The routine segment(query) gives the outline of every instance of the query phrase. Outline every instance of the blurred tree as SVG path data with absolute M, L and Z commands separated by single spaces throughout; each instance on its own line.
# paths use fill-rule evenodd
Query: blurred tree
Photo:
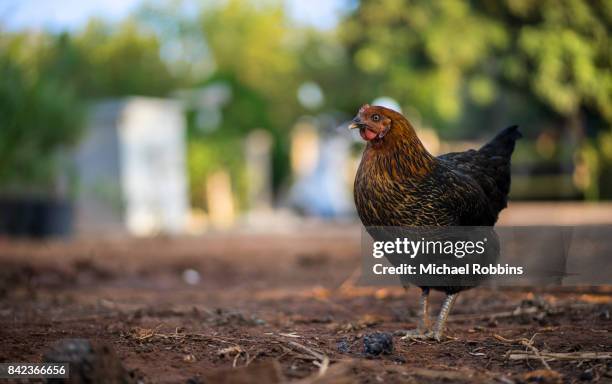
M 493 17 L 506 22 L 512 34 L 512 44 L 503 64 L 502 73 L 509 81 L 516 82 L 527 87 L 539 98 L 559 114 L 565 116 L 572 116 L 580 113 L 581 108 L 587 108 L 612 124 L 612 58 L 611 43 L 608 34 L 612 25 L 612 4 L 608 1 L 565 0 L 561 1 L 526 1 L 506 0 L 503 7 L 492 7 L 490 3 L 483 1 L 481 7 L 488 17 Z
M 36 61 L 37 56 L 33 53 L 44 48 L 44 37 L 4 36 L 0 41 L 0 187 L 4 192 L 23 193 L 46 193 L 53 192 L 58 170 L 57 166 L 65 149 L 76 142 L 79 136 L 83 120 L 83 106 L 72 90 L 53 78 L 45 77 Z M 29 45 L 23 44 L 25 39 L 30 39 Z
M 294 77 L 297 67 L 295 52 L 291 48 L 291 36 L 294 32 L 287 23 L 281 4 L 272 2 L 260 4 L 244 0 L 229 0 L 216 7 L 204 8 L 201 17 L 203 31 L 218 72 L 234 76 L 236 80 L 253 89 L 260 91 L 273 101 L 283 99 L 289 104 L 277 109 L 283 110 L 295 103 L 295 97 L 287 100 L 287 92 L 297 89 Z
M 172 73 L 181 78 L 192 80 L 196 82 L 211 75 L 214 69 L 207 43 L 203 35 L 200 20 L 201 7 L 214 6 L 214 2 L 198 3 L 187 0 L 169 0 L 165 1 L 145 1 L 135 12 L 133 16 L 136 22 L 144 28 L 156 34 L 160 44 L 160 54 L 169 67 Z M 192 85 L 192 82 L 185 85 Z
M 564 148 L 573 145 L 576 151 L 581 135 L 593 137 L 589 142 L 596 154 L 603 154 L 602 139 L 598 132 L 609 131 L 612 124 L 612 56 L 609 32 L 612 26 L 612 7 L 609 1 L 566 0 L 562 1 L 506 0 L 497 2 L 481 1 L 466 2 L 447 0 L 433 2 L 414 0 L 390 0 L 378 1 L 362 0 L 359 7 L 340 26 L 340 36 L 349 51 L 353 66 L 358 74 L 354 79 L 364 91 L 354 92 L 360 96 L 369 93 L 368 100 L 381 95 L 395 97 L 408 112 L 418 110 L 424 123 L 440 128 L 443 135 L 450 136 L 483 130 L 495 131 L 503 124 L 520 123 L 524 131 L 534 136 L 550 129 L 562 132 L 557 140 L 565 140 Z M 586 167 L 600 175 L 607 174 L 601 167 L 606 163 L 600 155 L 581 156 L 581 160 L 591 163 Z M 544 151 L 557 157 L 553 160 L 572 164 L 575 154 L 571 151 Z M 584 188 L 591 189 L 611 180 L 598 180 L 599 176 L 592 174 Z M 605 197 L 592 191 L 586 195 Z
M 84 30 L 74 34 L 62 33 L 58 35 L 31 32 L 5 33 L 0 36 L 0 146 L 0 182 L 5 186 L 33 189 L 41 186 L 48 189 L 52 185 L 59 170 L 57 162 L 63 149 L 75 143 L 84 122 L 84 101 L 102 97 L 112 97 L 132 94 L 158 96 L 166 94 L 181 84 L 181 80 L 171 75 L 159 52 L 159 43 L 154 35 L 146 34 L 138 28 L 134 21 L 128 20 L 115 28 L 93 19 Z
M 92 19 L 83 31 L 71 36 L 66 33 L 60 34 L 53 43 L 54 47 L 42 58 L 46 76 L 62 80 L 75 87 L 78 94 L 88 98 L 111 97 L 125 95 L 137 95 L 160 96 L 166 95 L 181 83 L 180 79 L 173 76 L 160 56 L 160 45 L 155 35 L 144 33 L 133 20 L 128 20 L 117 26 L 108 25 L 98 20 Z
M 249 131 L 256 129 L 266 129 L 274 136 L 273 157 L 273 181 L 277 189 L 285 179 L 288 173 L 287 134 L 289 129 L 300 112 L 295 95 L 299 82 L 297 52 L 291 44 L 294 30 L 288 25 L 280 1 L 260 4 L 244 0 L 230 0 L 225 2 L 218 2 L 202 7 L 199 20 L 201 37 L 205 42 L 214 67 L 213 74 L 202 81 L 198 87 L 205 87 L 211 84 L 222 84 L 230 90 L 230 98 L 220 109 L 220 123 L 212 130 L 202 127 L 208 122 L 205 112 L 202 119 L 197 119 L 197 113 L 190 118 L 191 148 L 199 151 L 190 155 L 190 179 L 194 204 L 201 203 L 205 178 L 220 167 L 228 170 L 232 176 L 239 200 L 244 203 L 246 188 L 243 178 L 245 162 L 236 161 L 242 159 L 244 138 Z M 212 156 L 222 148 L 223 152 L 232 156 Z
M 351 116 L 360 104 L 383 95 L 393 97 L 404 107 L 404 112 L 419 124 L 435 126 L 448 138 L 480 135 L 483 130 L 495 131 L 506 124 L 518 123 L 533 140 L 522 142 L 518 158 L 562 168 L 577 162 L 576 182 L 590 198 L 612 197 L 602 185 L 611 184 L 612 162 L 606 155 L 612 123 L 612 56 L 609 37 L 612 21 L 612 2 L 604 0 L 515 0 L 485 1 L 361 0 L 341 22 L 336 30 L 325 31 L 293 26 L 286 16 L 283 1 L 224 0 L 193 4 L 179 0 L 149 2 L 123 23 L 111 24 L 94 19 L 81 31 L 58 34 L 22 34 L 1 38 L 4 50 L 2 87 L 6 100 L 23 100 L 1 106 L 7 111 L 26 100 L 7 95 L 19 88 L 8 83 L 17 81 L 29 96 L 28 103 L 50 103 L 44 95 L 57 93 L 56 103 L 133 94 L 163 96 L 178 88 L 198 90 L 220 83 L 228 88 L 231 97 L 217 109 L 194 107 L 188 113 L 190 140 L 202 155 L 193 155 L 190 171 L 195 184 L 216 167 L 228 167 L 235 178 L 240 179 L 241 140 L 251 129 L 264 128 L 274 135 L 274 182 L 278 188 L 288 175 L 288 133 L 296 118 L 304 114 L 339 111 Z M 300 105 L 295 94 L 305 82 L 321 87 L 323 102 L 310 107 Z M 582 143 L 580 152 L 561 150 Z M 70 128 L 63 134 L 69 143 L 74 137 Z M 61 113 L 59 105 L 43 113 Z M 234 153 L 232 161 L 217 153 Z
M 360 7 L 341 26 L 341 37 L 348 48 L 355 66 L 361 75 L 355 80 L 370 90 L 372 97 L 386 95 L 397 99 L 402 105 L 415 107 L 430 124 L 447 129 L 460 119 L 463 106 L 464 91 L 470 89 L 480 103 L 490 104 L 496 95 L 495 83 L 487 76 L 486 68 L 479 68 L 487 58 L 495 56 L 508 42 L 508 35 L 502 26 L 471 9 L 469 3 L 457 1 L 403 1 L 387 0 L 379 2 L 365 0 L 360 3 Z
M 187 114 L 189 149 L 188 161 L 189 177 L 192 203 L 197 207 L 205 207 L 205 201 L 206 181 L 209 176 L 219 170 L 224 170 L 231 175 L 236 194 L 237 201 L 242 208 L 246 202 L 247 186 L 245 182 L 244 139 L 249 131 L 258 128 L 270 129 L 272 125 L 268 112 L 268 104 L 261 94 L 247 87 L 231 76 L 219 74 L 211 77 L 195 89 L 208 90 L 218 87 L 217 92 L 228 92 L 228 98 L 220 105 L 208 108 L 198 105 L 198 99 L 189 101 Z
M 296 43 L 299 61 L 299 71 L 296 75 L 300 82 L 313 81 L 322 88 L 325 101 L 323 105 L 314 112 L 322 110 L 333 111 L 343 111 L 348 114 L 353 114 L 356 104 L 372 96 L 371 90 L 361 86 L 355 81 L 355 77 L 358 73 L 350 63 L 350 58 L 345 47 L 337 38 L 335 31 L 329 32 L 323 32 L 312 29 L 304 29 Z

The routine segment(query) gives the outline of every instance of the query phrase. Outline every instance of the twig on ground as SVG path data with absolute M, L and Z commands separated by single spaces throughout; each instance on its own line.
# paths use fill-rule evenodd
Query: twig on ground
M 551 367 L 549 365 L 546 361 L 541 355 L 539 350 L 533 345 L 537 333 L 535 333 L 530 340 L 521 340 L 521 344 L 530 349 L 533 353 L 542 363 L 547 370 L 552 371 Z
M 508 339 L 500 335 L 495 334 L 493 338 L 506 343 L 517 343 L 526 347 L 530 350 L 528 351 L 509 350 L 506 354 L 506 358 L 510 360 L 539 360 L 548 370 L 552 370 L 548 364 L 549 361 L 573 361 L 596 360 L 607 360 L 612 359 L 612 352 L 573 352 L 567 353 L 543 352 L 538 349 L 532 344 L 537 333 L 529 340 L 524 338 L 512 339 Z
M 279 341 L 284 342 L 293 350 L 301 353 L 297 354 L 294 353 L 297 357 L 308 360 L 314 360 L 313 363 L 315 366 L 319 367 L 319 377 L 324 375 L 327 371 L 329 367 L 330 361 L 329 357 L 322 352 L 292 340 L 287 340 L 279 339 Z M 302 354 L 302 353 L 306 353 L 306 355 Z
M 449 317 L 448 322 L 461 322 L 481 320 L 491 319 L 510 318 L 525 315 L 535 315 L 543 313 L 548 314 L 561 314 L 567 310 L 592 308 L 594 304 L 586 303 L 576 303 L 571 305 L 559 306 L 545 309 L 535 306 L 525 307 L 527 308 L 518 307 L 511 311 L 505 311 L 493 313 L 476 314 L 452 315 Z
M 537 332 L 529 340 L 525 338 L 513 339 L 507 339 L 500 335 L 495 334 L 494 337 L 498 340 L 508 343 L 518 343 L 524 346 L 530 350 L 535 359 L 538 359 L 547 370 L 552 371 L 551 367 L 547 362 L 542 356 L 540 351 L 533 345 Z
M 486 314 L 474 314 L 458 315 L 450 316 L 448 320 L 450 322 L 460 322 L 480 320 L 491 319 L 508 318 L 520 316 L 527 314 L 535 314 L 541 312 L 543 312 L 540 308 L 536 307 L 520 308 L 520 307 L 510 311 L 505 311 L 493 313 Z
M 255 360 L 260 354 L 260 352 L 256 352 L 254 356 L 249 359 L 248 357 L 247 360 L 245 364 L 245 366 L 249 366 L 249 364 Z
M 330 361 L 328 357 L 326 355 L 321 363 L 315 361 L 314 364 L 319 367 L 318 377 L 324 376 L 327 371 L 329 367 Z
M 235 353 L 232 364 L 232 366 L 234 369 L 237 365 L 238 360 L 241 355 L 245 355 L 246 366 L 247 365 L 248 365 L 250 358 L 248 351 L 247 351 L 240 346 L 239 345 L 235 345 L 235 346 L 224 348 L 218 351 L 216 355 L 223 356 L 231 356 L 232 353 Z
M 318 360 L 322 362 L 326 357 L 324 354 L 318 351 L 313 350 L 313 349 L 302 344 L 298 343 L 294 341 L 287 341 L 287 344 L 297 349 L 310 355 L 314 357 Z
M 289 332 L 291 333 L 279 333 L 280 336 L 295 338 L 299 338 L 302 336 L 300 336 L 294 332 Z
M 140 341 L 144 341 L 145 340 L 153 337 L 157 335 L 157 330 L 163 325 L 161 324 L 160 324 L 155 327 L 151 329 L 148 328 L 136 327 L 131 330 L 131 332 L 134 338 Z
M 607 360 L 612 359 L 612 352 L 578 352 L 562 353 L 540 352 L 540 357 L 548 361 L 562 360 L 567 361 L 594 360 Z M 522 360 L 539 359 L 533 353 L 521 351 L 512 350 L 508 352 L 508 359 L 513 360 Z

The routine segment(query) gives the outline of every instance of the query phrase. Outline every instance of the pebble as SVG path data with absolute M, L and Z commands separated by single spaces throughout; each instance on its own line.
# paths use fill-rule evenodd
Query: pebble
M 376 333 L 366 334 L 363 339 L 364 343 L 364 353 L 369 356 L 377 356 L 381 354 L 391 354 L 393 351 L 393 338 L 391 334 L 379 332 L 374 332 Z
M 122 365 L 121 361 L 109 344 L 94 343 L 86 339 L 59 339 L 49 350 L 44 353 L 44 362 L 63 363 L 70 363 L 70 369 L 69 374 L 71 379 L 53 379 L 52 383 L 62 383 L 66 382 L 75 383 L 132 383 L 133 381 Z
M 580 380 L 585 381 L 591 381 L 593 380 L 595 376 L 593 371 L 592 369 L 588 369 L 584 371 L 583 371 L 580 376 Z
M 201 277 L 200 273 L 196 270 L 191 268 L 183 271 L 182 276 L 183 279 L 186 284 L 191 285 L 198 285 L 201 281 Z
M 350 347 L 349 343 L 345 340 L 344 339 L 337 342 L 337 350 L 342 353 L 346 353 L 345 354 L 350 352 Z

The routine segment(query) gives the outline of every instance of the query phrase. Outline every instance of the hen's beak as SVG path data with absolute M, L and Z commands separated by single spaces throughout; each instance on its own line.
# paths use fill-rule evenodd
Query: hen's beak
M 348 126 L 349 129 L 354 129 L 359 128 L 362 123 L 361 119 L 358 117 L 354 117 L 351 122 Z

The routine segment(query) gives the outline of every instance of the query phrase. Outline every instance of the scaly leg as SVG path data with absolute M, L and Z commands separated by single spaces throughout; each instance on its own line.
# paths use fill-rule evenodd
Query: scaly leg
M 421 311 L 420 309 L 421 322 L 419 326 L 424 332 L 428 332 L 431 328 L 431 325 L 429 313 L 429 288 L 423 288 L 420 299 Z
M 417 329 L 407 331 L 405 337 L 410 338 L 417 338 L 426 337 L 430 332 L 429 304 L 429 288 L 423 288 L 420 298 L 420 311 L 419 315 L 420 319 L 418 324 Z
M 447 319 L 453 305 L 457 297 L 457 294 L 448 294 L 443 303 L 439 314 L 438 319 L 435 325 L 433 333 L 433 338 L 437 340 L 437 341 L 441 341 Z

